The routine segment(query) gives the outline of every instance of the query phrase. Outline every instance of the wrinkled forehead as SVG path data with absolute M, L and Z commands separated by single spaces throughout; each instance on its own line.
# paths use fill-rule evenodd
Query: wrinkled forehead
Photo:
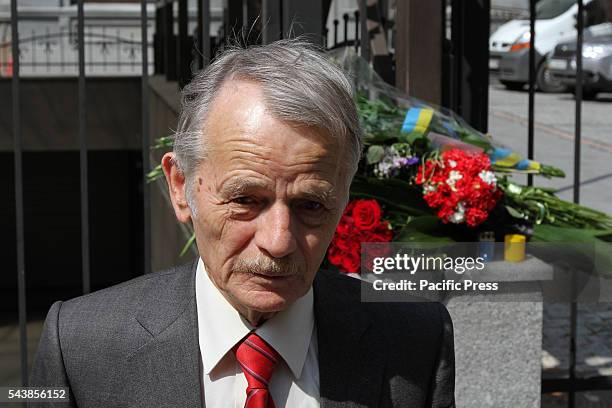
M 241 80 L 232 80 L 225 83 L 216 96 L 206 121 L 204 132 L 206 136 L 207 154 L 209 159 L 216 162 L 224 160 L 251 160 L 253 164 L 266 164 L 280 171 L 286 171 L 291 168 L 322 170 L 332 173 L 338 173 L 341 166 L 343 146 L 340 138 L 331 136 L 326 131 L 310 126 L 280 120 L 267 108 L 262 88 L 257 82 Z

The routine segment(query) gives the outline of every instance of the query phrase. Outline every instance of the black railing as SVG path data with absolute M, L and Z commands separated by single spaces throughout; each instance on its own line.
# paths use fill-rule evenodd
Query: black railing
M 26 308 L 26 282 L 25 259 L 24 218 L 23 191 L 23 180 L 22 149 L 23 143 L 21 129 L 20 71 L 19 56 L 19 41 L 17 0 L 11 0 L 11 22 L 12 56 L 14 63 L 12 74 L 12 85 L 14 152 L 15 196 L 16 222 L 17 260 L 18 304 L 19 316 L 21 381 L 24 386 L 28 384 L 27 357 L 27 332 L 26 325 L 27 321 Z
M 612 376 L 599 376 L 584 378 L 578 377 L 576 371 L 577 341 L 577 303 L 573 301 L 570 305 L 570 313 L 569 318 L 570 322 L 568 378 L 560 379 L 542 379 L 542 393 L 563 392 L 568 393 L 568 408 L 576 408 L 576 392 L 612 390 Z M 583 85 L 584 75 L 582 63 L 584 20 L 585 13 L 583 0 L 577 0 L 578 8 L 576 16 L 576 65 L 575 98 L 575 128 L 573 159 L 573 202 L 580 203 L 581 169 L 581 148 Z M 529 84 L 528 147 L 528 159 L 534 159 L 534 125 L 535 75 L 536 69 L 535 46 L 536 33 L 535 26 L 536 0 L 530 0 L 530 27 Z M 533 182 L 530 176 L 529 185 Z
M 75 28 L 56 32 L 32 33 L 23 37 L 19 37 L 17 0 L 11 0 L 11 43 L 0 43 L 0 58 L 10 55 L 12 59 L 0 59 L 0 72 L 12 78 L 12 128 L 14 143 L 15 205 L 16 223 L 17 273 L 20 346 L 21 380 L 23 385 L 27 385 L 26 275 L 25 264 L 22 142 L 20 83 L 24 68 L 31 68 L 30 74 L 45 66 L 47 74 L 56 66 L 59 73 L 74 72 L 78 75 L 78 95 L 79 103 L 78 120 L 79 136 L 82 253 L 82 293 L 90 291 L 88 208 L 88 151 L 86 119 L 86 76 L 88 69 L 93 73 L 96 66 L 116 73 L 126 66 L 133 68 L 142 76 L 142 141 L 144 230 L 142 238 L 144 243 L 144 273 L 151 271 L 149 187 L 143 178 L 149 166 L 149 145 L 148 74 L 154 65 L 156 73 L 165 74 L 168 80 L 188 81 L 194 62 L 200 68 L 205 66 L 214 54 L 215 49 L 223 44 L 224 34 L 230 32 L 227 27 L 221 27 L 217 37 L 210 37 L 210 0 L 198 0 L 197 28 L 193 34 L 188 31 L 186 1 L 179 0 L 178 33 L 174 33 L 173 1 L 157 2 L 154 42 L 134 40 L 133 35 L 125 36 L 104 26 L 99 27 L 99 31 L 86 30 L 83 0 L 78 0 L 78 14 Z M 612 389 L 612 377 L 577 378 L 575 373 L 576 357 L 576 304 L 572 303 L 570 319 L 570 363 L 568 380 L 542 380 L 542 392 L 564 391 L 569 393 L 569 406 L 574 408 L 576 391 Z M 360 37 L 368 38 L 364 0 L 360 0 L 360 11 L 342 15 L 342 24 L 338 19 L 333 22 L 333 39 L 329 32 L 325 32 L 324 43 L 328 49 L 353 45 L 367 60 L 369 53 L 369 41 L 360 41 Z M 582 63 L 583 0 L 577 0 L 579 5 L 577 19 L 577 69 L 574 156 L 574 202 L 580 202 Z M 534 159 L 535 75 L 535 0 L 530 0 L 531 49 L 530 56 L 528 139 L 528 158 Z M 148 39 L 147 0 L 141 0 L 140 34 L 142 39 Z M 456 66 L 453 53 L 449 52 L 449 66 Z M 448 80 L 451 85 L 459 76 L 453 76 Z M 93 55 L 100 55 L 101 60 L 94 60 Z M 354 30 L 351 38 L 350 23 Z M 454 100 L 456 95 L 452 94 L 450 100 Z
M 343 47 L 354 46 L 355 52 L 359 52 L 360 42 L 359 40 L 360 36 L 360 27 L 361 23 L 359 10 L 355 10 L 351 15 L 348 13 L 344 13 L 342 17 L 342 37 L 339 36 L 339 28 L 340 22 L 337 18 L 332 21 L 334 27 L 333 38 L 331 38 L 328 30 L 326 29 L 324 33 L 324 46 L 328 49 L 334 49 Z M 349 27 L 352 23 L 353 29 L 352 35 L 349 34 Z
M 52 32 L 47 28 L 43 32 L 31 31 L 29 35 L 19 37 L 18 45 L 20 72 L 20 76 L 77 76 L 79 69 L 79 30 L 69 30 L 63 27 L 59 27 L 57 32 Z M 102 25 L 95 28 L 83 29 L 85 57 L 84 66 L 89 75 L 127 75 L 140 76 L 142 72 L 143 47 L 140 38 L 134 38 L 134 32 L 128 35 L 122 34 L 120 30 L 111 26 Z M 13 46 L 11 42 L 0 43 L 0 76 L 11 77 L 15 58 L 10 52 Z M 149 52 L 153 51 L 153 42 L 146 42 Z M 148 70 L 153 71 L 153 63 L 147 63 Z
M 24 222 L 23 177 L 21 109 L 21 79 L 24 67 L 31 69 L 25 75 L 43 74 L 47 77 L 57 74 L 78 74 L 78 125 L 80 176 L 80 186 L 82 293 L 87 293 L 91 291 L 89 213 L 88 152 L 86 72 L 93 76 L 102 72 L 92 68 L 101 67 L 116 75 L 126 73 L 142 76 L 142 162 L 145 170 L 149 167 L 149 149 L 148 74 L 153 66 L 149 61 L 152 43 L 148 41 L 140 41 L 117 34 L 108 34 L 103 26 L 98 33 L 92 29 L 86 30 L 83 0 L 77 0 L 77 10 L 76 29 L 62 30 L 52 34 L 48 29 L 42 34 L 34 32 L 24 38 L 19 36 L 19 14 L 16 0 L 11 0 L 11 43 L 0 43 L 0 56 L 6 57 L 10 50 L 10 58 L 0 60 L 0 72 L 5 76 L 10 76 L 12 81 L 12 128 L 14 141 L 15 204 L 16 224 L 18 302 L 20 345 L 21 384 L 26 386 L 28 382 L 28 369 L 26 297 L 26 283 Z M 143 241 L 144 251 L 143 268 L 146 273 L 150 271 L 150 194 L 145 178 L 146 170 L 140 183 L 143 187 L 144 232 Z M 147 39 L 148 19 L 145 0 L 141 4 L 141 39 Z M 116 56 L 115 60 L 107 58 L 111 47 L 115 47 Z M 42 59 L 37 59 L 39 48 L 46 57 Z M 102 55 L 101 60 L 96 60 L 93 55 Z M 129 66 L 133 70 L 125 71 L 124 66 Z

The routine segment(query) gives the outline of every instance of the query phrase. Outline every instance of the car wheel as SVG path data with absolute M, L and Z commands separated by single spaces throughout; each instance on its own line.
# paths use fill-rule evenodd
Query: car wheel
M 546 61 L 545 61 L 539 65 L 537 74 L 536 83 L 539 90 L 546 93 L 559 93 L 567 91 L 567 86 L 563 85 L 559 80 L 555 79 L 550 71 L 547 66 Z
M 506 89 L 514 91 L 518 91 L 522 90 L 525 84 L 521 82 L 510 81 L 504 80 L 500 80 L 500 83 L 506 87 Z

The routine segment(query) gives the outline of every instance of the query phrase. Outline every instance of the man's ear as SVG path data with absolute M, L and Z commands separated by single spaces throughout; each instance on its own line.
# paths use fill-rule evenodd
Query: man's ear
M 163 156 L 161 163 L 169 189 L 169 193 L 176 217 L 180 222 L 185 223 L 190 222 L 192 213 L 187 203 L 186 194 L 186 180 L 176 161 L 174 153 L 170 152 Z

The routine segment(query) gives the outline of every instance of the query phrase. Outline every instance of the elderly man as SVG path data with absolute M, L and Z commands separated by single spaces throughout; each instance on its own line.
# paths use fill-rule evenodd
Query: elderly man
M 454 407 L 454 372 L 452 323 L 444 306 L 434 303 L 381 304 L 360 302 L 360 281 L 329 271 L 318 271 L 350 193 L 349 188 L 361 151 L 361 134 L 350 83 L 342 71 L 311 46 L 298 40 L 284 40 L 263 46 L 228 49 L 184 88 L 182 106 L 173 152 L 163 156 L 162 163 L 177 220 L 193 225 L 200 257 L 191 264 L 144 276 L 104 290 L 64 302 L 56 302 L 49 311 L 32 375 L 31 385 L 69 386 L 74 405 L 81 407 L 365 407 Z

